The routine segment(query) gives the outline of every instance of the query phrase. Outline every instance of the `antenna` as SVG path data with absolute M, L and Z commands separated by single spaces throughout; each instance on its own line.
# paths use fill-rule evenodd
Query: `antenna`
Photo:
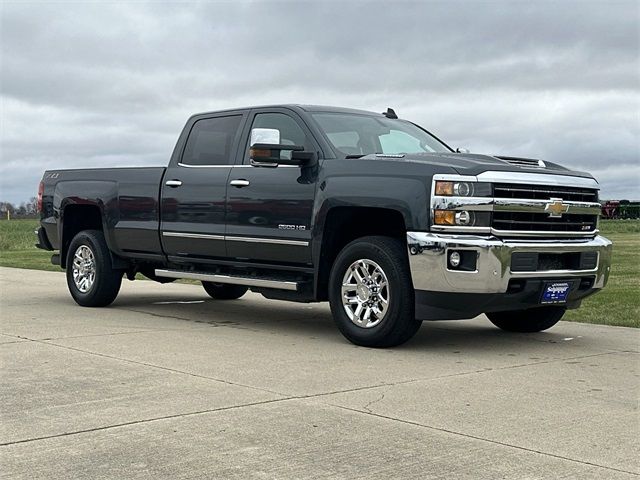
M 392 108 L 387 108 L 387 111 L 382 113 L 384 116 L 391 119 L 398 119 L 398 117 L 395 112 Z

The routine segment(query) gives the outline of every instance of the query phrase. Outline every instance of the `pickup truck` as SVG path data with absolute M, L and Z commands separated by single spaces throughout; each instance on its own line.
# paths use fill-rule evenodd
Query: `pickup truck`
M 451 148 L 419 125 L 398 118 L 392 108 L 383 113 L 321 106 L 281 105 L 228 110 L 194 115 L 186 123 L 166 168 L 108 168 L 45 171 L 39 190 L 41 221 L 37 247 L 53 251 L 52 262 L 66 270 L 67 285 L 74 300 L 84 307 L 103 307 L 115 300 L 124 277 L 133 280 L 138 273 L 163 284 L 180 278 L 201 281 L 209 297 L 227 301 L 239 298 L 249 289 L 271 299 L 305 302 L 329 301 L 333 318 L 342 334 L 354 344 L 372 347 L 396 346 L 412 338 L 424 320 L 465 319 L 484 314 L 500 329 L 515 332 L 538 332 L 554 326 L 568 309 L 578 308 L 584 298 L 603 289 L 609 277 L 612 243 L 598 234 L 598 183 L 591 175 L 542 160 L 474 154 Z

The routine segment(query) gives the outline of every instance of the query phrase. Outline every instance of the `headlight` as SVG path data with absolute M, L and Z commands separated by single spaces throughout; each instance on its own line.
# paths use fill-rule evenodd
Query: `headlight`
M 475 216 L 474 212 L 470 212 L 465 210 L 461 211 L 447 210 L 435 210 L 434 215 L 435 225 L 440 225 L 474 226 L 475 222 Z
M 436 175 L 432 184 L 431 201 L 431 220 L 433 228 L 438 231 L 480 232 L 489 233 L 491 225 L 491 206 L 493 202 L 493 183 L 476 181 L 476 177 L 459 175 Z
M 466 182 L 437 181 L 436 183 L 435 194 L 442 196 L 473 196 L 474 189 L 472 183 Z
M 483 196 L 481 197 L 491 196 L 491 186 L 489 183 L 479 182 L 468 182 L 446 181 L 436 181 L 434 194 L 438 196 L 458 196 L 462 197 Z
M 449 226 L 472 227 L 473 226 L 480 227 L 488 227 L 490 224 L 490 212 L 483 212 L 463 210 L 446 210 L 436 209 L 434 212 L 433 221 L 434 225 Z
M 474 213 L 472 212 L 464 211 L 456 212 L 455 217 L 455 221 L 456 225 L 469 226 L 474 224 Z

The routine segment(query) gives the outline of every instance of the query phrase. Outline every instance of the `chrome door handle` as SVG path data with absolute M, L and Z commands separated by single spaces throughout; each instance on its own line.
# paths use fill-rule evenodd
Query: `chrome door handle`
M 247 180 L 243 179 L 235 179 L 237 180 L 232 180 L 230 183 L 231 186 L 234 186 L 239 188 L 249 186 L 250 184 L 251 183 Z
M 165 185 L 174 188 L 179 187 L 182 185 L 182 181 L 178 180 L 170 180 L 166 181 Z

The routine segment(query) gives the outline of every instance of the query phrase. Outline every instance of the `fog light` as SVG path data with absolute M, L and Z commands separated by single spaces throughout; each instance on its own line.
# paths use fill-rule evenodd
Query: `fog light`
M 460 265 L 461 261 L 461 254 L 455 251 L 450 253 L 449 258 L 449 262 L 452 267 L 456 268 Z

